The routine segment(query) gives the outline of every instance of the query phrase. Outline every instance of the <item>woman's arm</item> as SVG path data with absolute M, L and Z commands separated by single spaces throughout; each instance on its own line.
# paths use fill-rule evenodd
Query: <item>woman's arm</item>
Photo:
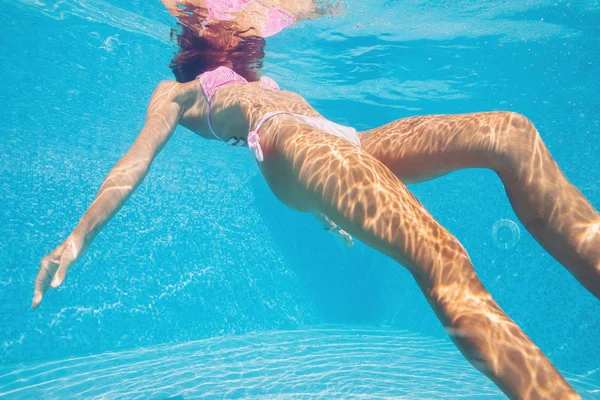
M 127 152 L 116 164 L 109 173 L 99 190 L 98 194 L 73 231 L 65 241 L 42 259 L 35 282 L 34 294 L 32 302 L 32 308 L 36 308 L 40 303 L 45 293 L 50 287 L 55 288 L 59 286 L 65 278 L 67 271 L 87 250 L 94 238 L 104 226 L 118 211 L 146 176 L 153 160 L 173 134 L 182 113 L 182 108 L 176 96 L 178 83 L 165 81 L 160 83 L 152 96 L 148 107 L 145 125 L 135 141 Z

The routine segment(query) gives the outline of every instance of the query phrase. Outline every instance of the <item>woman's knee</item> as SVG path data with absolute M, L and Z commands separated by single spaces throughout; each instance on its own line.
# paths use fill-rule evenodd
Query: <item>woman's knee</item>
M 539 145 L 541 141 L 538 131 L 532 121 L 524 115 L 514 112 L 502 112 L 497 114 L 496 123 L 494 127 L 497 137 L 493 139 L 494 147 L 494 152 L 499 162 L 498 169 L 504 170 L 522 165 L 524 160 L 530 160 L 534 153 L 540 149 Z
M 521 114 L 513 112 L 508 113 L 509 124 L 508 125 L 505 134 L 510 139 L 524 140 L 531 143 L 535 141 L 539 140 L 539 135 L 537 130 L 532 121 L 527 117 Z

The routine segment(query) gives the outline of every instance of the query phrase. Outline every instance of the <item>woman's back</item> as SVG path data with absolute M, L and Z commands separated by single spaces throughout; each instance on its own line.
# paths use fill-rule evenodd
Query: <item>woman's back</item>
M 309 116 L 317 117 L 321 116 L 303 97 L 296 93 L 284 90 L 276 91 L 265 89 L 260 82 L 246 82 L 229 84 L 218 89 L 210 100 L 211 116 L 211 123 L 215 131 L 231 136 L 239 136 L 241 131 L 248 132 L 264 114 L 277 111 L 282 111 Z M 207 139 L 215 139 L 214 135 L 210 131 L 206 114 L 208 106 L 208 101 L 198 80 L 184 83 L 172 82 L 173 95 L 182 105 L 182 116 L 179 123 L 191 131 Z M 227 141 L 227 136 L 222 139 Z

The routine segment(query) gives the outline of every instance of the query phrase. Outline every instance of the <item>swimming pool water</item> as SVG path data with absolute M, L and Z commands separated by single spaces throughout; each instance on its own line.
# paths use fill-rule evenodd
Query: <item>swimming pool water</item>
M 129 202 L 97 238 L 89 252 L 69 274 L 63 287 L 49 294 L 38 311 L 29 310 L 33 282 L 40 258 L 65 238 L 93 198 L 106 173 L 129 146 L 142 126 L 146 103 L 157 82 L 172 78 L 167 66 L 175 47 L 167 40 L 172 20 L 158 2 L 25 0 L 0 1 L 0 82 L 4 90 L 0 102 L 0 250 L 6 262 L 0 273 L 0 393 L 9 398 L 27 398 L 32 394 L 68 398 L 88 389 L 89 396 L 198 397 L 233 390 L 231 397 L 294 397 L 405 396 L 409 398 L 439 398 L 446 394 L 501 398 L 496 388 L 461 359 L 410 277 L 400 266 L 360 244 L 348 250 L 309 217 L 284 208 L 269 192 L 247 151 L 206 143 L 181 128 L 154 163 L 150 175 Z M 598 1 L 536 1 L 460 1 L 441 4 L 421 1 L 347 2 L 344 16 L 304 22 L 268 40 L 264 71 L 287 89 L 297 91 L 332 121 L 365 129 L 399 118 L 420 114 L 507 110 L 523 113 L 534 122 L 564 173 L 600 209 L 600 100 L 595 94 L 600 90 L 600 7 Z M 429 183 L 409 187 L 425 205 L 465 245 L 487 289 L 584 396 L 600 398 L 600 304 L 532 239 L 513 213 L 496 176 L 489 171 L 461 171 Z M 335 352 L 347 342 L 361 349 L 340 358 Z M 273 370 L 254 371 L 261 353 Z M 326 363 L 301 344 L 306 342 L 332 360 Z M 125 364 L 120 374 L 104 376 L 99 371 Z M 149 364 L 155 366 L 146 377 L 139 370 Z M 447 356 L 447 364 L 439 364 L 440 354 Z M 290 342 L 284 349 L 274 344 Z

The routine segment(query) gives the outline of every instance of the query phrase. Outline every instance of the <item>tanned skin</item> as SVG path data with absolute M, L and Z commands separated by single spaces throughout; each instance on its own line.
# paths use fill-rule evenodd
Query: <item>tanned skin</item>
M 510 399 L 576 399 L 580 398 L 541 351 L 502 310 L 478 278 L 466 250 L 452 234 L 439 224 L 407 188 L 404 184 L 428 180 L 462 168 L 489 168 L 496 172 L 502 181 L 515 212 L 531 234 L 595 296 L 600 299 L 600 216 L 591 204 L 565 177 L 550 154 L 533 124 L 524 116 L 509 111 L 458 115 L 438 115 L 407 118 L 361 133 L 362 147 L 317 130 L 290 115 L 281 114 L 268 119 L 259 132 L 265 161 L 257 164 L 267 183 L 277 198 L 292 209 L 317 215 L 324 222 L 384 253 L 409 270 L 435 313 L 460 351 L 474 366 L 490 378 Z M 145 125 L 131 147 L 108 174 L 95 199 L 67 239 L 42 259 L 35 285 L 32 307 L 37 308 L 47 291 L 62 284 L 69 269 L 84 254 L 99 231 L 121 207 L 146 176 L 154 159 L 180 125 L 207 139 L 214 139 L 207 126 L 207 103 L 198 82 L 180 83 L 165 80 L 158 85 L 149 103 Z M 226 85 L 217 91 L 211 102 L 211 122 L 224 141 L 232 137 L 246 138 L 261 116 L 272 111 L 286 111 L 311 116 L 320 116 L 300 95 L 287 91 L 274 92 L 263 89 L 259 83 Z

